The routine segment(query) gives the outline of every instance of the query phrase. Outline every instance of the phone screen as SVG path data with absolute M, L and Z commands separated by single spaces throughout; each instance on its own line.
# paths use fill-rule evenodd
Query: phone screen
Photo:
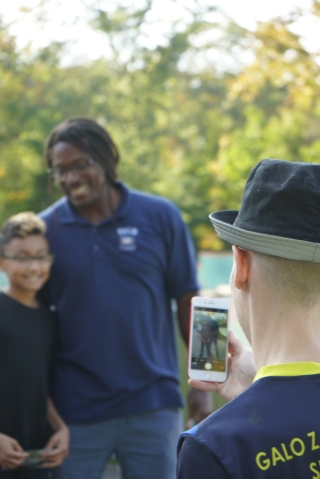
M 227 340 L 228 310 L 198 306 L 193 306 L 193 318 L 191 352 L 190 358 L 191 364 L 191 369 L 210 372 L 218 372 L 223 373 L 226 369 L 227 347 Z
M 39 468 L 43 467 L 44 462 L 41 456 L 47 451 L 43 450 L 28 450 L 29 455 L 23 463 L 21 464 L 20 468 Z

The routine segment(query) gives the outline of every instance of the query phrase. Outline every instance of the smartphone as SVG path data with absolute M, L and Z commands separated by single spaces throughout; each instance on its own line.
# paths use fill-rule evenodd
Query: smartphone
M 219 382 L 223 382 L 227 379 L 228 335 L 229 299 L 217 298 L 193 297 L 191 303 L 189 338 L 188 371 L 189 378 L 206 381 Z
M 42 455 L 47 451 L 43 449 L 41 450 L 28 450 L 29 455 L 23 463 L 22 463 L 20 467 L 23 468 L 40 468 L 42 467 L 44 462 L 42 458 Z

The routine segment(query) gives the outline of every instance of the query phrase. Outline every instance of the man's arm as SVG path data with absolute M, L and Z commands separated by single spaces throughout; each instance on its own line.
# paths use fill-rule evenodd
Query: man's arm
M 229 333 L 229 347 L 228 370 L 228 375 L 227 380 L 223 383 L 217 383 L 207 382 L 191 379 L 188 381 L 191 386 L 199 390 L 218 393 L 226 399 L 231 400 L 240 394 L 251 385 L 256 374 L 256 370 L 252 353 L 237 337 L 231 330 Z
M 190 308 L 192 296 L 193 297 L 198 295 L 198 291 L 189 291 L 179 298 L 177 300 L 177 317 L 179 325 L 181 335 L 187 347 L 188 347 L 189 335 Z
M 197 389 L 191 389 L 188 394 L 187 399 L 188 413 L 187 428 L 192 427 L 196 423 L 200 422 L 213 412 L 213 405 L 212 394 L 201 391 L 201 387 Z M 187 347 L 188 347 L 189 335 L 190 305 L 192 297 L 197 296 L 198 292 L 196 291 L 189 291 L 177 300 L 177 314 L 180 331 Z

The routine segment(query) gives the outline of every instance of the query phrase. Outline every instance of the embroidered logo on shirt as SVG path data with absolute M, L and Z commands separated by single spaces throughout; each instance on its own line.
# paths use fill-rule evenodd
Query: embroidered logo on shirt
M 122 228 L 117 228 L 117 232 L 119 240 L 118 245 L 119 249 L 123 251 L 132 251 L 136 250 L 137 246 L 136 238 L 139 233 L 139 232 L 138 228 L 134 227 L 120 227 Z

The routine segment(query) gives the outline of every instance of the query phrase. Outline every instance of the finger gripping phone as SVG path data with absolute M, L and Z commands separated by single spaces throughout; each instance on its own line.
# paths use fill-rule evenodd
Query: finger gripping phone
M 206 381 L 219 382 L 224 382 L 227 377 L 228 336 L 229 301 L 222 298 L 216 298 L 194 297 L 191 302 L 191 307 L 189 337 L 188 372 L 189 378 Z
M 42 455 L 47 451 L 43 449 L 41 450 L 29 450 L 27 451 L 29 455 L 26 459 L 21 465 L 20 467 L 23 468 L 39 468 L 43 467 L 44 460 L 43 462 Z

